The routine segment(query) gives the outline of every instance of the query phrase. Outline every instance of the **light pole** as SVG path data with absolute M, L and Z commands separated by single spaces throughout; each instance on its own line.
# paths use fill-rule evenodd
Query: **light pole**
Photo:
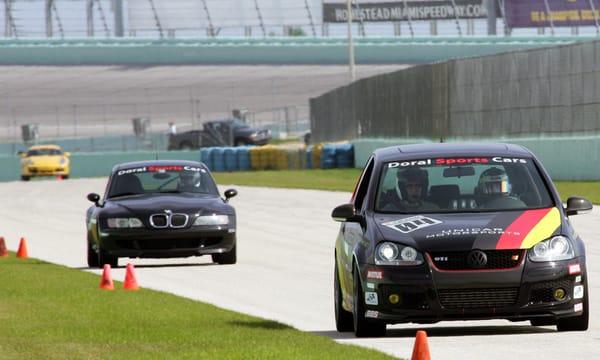
M 348 41 L 349 63 L 350 81 L 353 82 L 356 76 L 355 65 L 354 46 L 352 32 L 352 11 L 351 0 L 347 0 L 348 27 Z

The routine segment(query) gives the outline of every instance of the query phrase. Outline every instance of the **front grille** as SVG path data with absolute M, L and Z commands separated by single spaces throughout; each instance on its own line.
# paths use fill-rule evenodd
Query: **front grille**
M 471 251 L 451 252 L 434 252 L 429 254 L 436 268 L 447 271 L 468 270 L 491 270 L 510 269 L 518 266 L 525 253 L 525 250 L 487 250 L 482 252 L 484 252 L 487 258 L 487 264 L 484 266 L 476 268 L 469 265 L 468 260 L 468 256 Z
M 173 214 L 171 217 L 171 226 L 176 228 L 185 227 L 187 223 L 188 217 L 187 215 L 183 214 Z
M 530 303 L 536 304 L 537 303 L 545 303 L 558 302 L 554 297 L 554 291 L 559 288 L 565 289 L 566 294 L 565 299 L 560 301 L 565 301 L 570 299 L 572 294 L 573 285 L 573 281 L 568 279 L 564 279 L 558 280 L 536 283 L 531 286 Z
M 492 308 L 500 308 L 515 305 L 517 301 L 519 289 L 517 286 L 512 288 L 473 289 L 459 289 L 439 290 L 438 293 L 441 305 L 447 309 L 469 309 Z
M 155 214 L 150 217 L 150 222 L 153 227 L 158 228 L 164 228 L 168 226 L 168 216 L 165 214 Z

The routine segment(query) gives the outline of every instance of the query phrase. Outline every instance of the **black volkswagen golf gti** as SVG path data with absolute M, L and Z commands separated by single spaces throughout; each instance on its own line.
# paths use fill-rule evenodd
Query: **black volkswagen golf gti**
M 349 204 L 340 205 L 333 210 L 332 218 L 342 222 L 335 249 L 334 294 L 337 331 L 354 331 L 357 336 L 384 336 L 387 324 L 412 322 L 431 323 L 446 320 L 490 319 L 529 320 L 533 326 L 556 325 L 559 331 L 586 330 L 588 326 L 588 294 L 584 244 L 568 220 L 568 216 L 591 210 L 592 204 L 584 198 L 570 197 L 564 207 L 549 176 L 533 154 L 522 146 L 501 144 L 457 144 L 412 145 L 386 148 L 375 151 L 365 167 Z
M 207 167 L 202 163 L 190 161 L 167 161 L 163 160 L 126 163 L 115 166 L 110 174 L 103 201 L 97 193 L 88 194 L 88 199 L 95 204 L 88 209 L 86 217 L 87 231 L 87 259 L 89 267 L 101 267 L 105 264 L 117 266 L 119 257 L 143 257 L 152 258 L 183 257 L 210 254 L 214 262 L 222 264 L 236 264 L 236 211 L 227 201 L 238 193 L 233 188 L 224 192 L 224 200 L 220 196 L 217 187 Z

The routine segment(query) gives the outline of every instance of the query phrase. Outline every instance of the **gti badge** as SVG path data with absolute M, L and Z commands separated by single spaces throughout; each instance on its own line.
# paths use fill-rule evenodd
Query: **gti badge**
M 381 224 L 403 233 L 409 233 L 421 229 L 443 223 L 440 221 L 432 218 L 419 215 L 420 216 L 415 216 L 398 220 L 392 221 Z

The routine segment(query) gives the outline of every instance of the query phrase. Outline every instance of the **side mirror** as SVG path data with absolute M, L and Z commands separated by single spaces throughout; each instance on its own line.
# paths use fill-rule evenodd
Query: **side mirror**
M 593 204 L 588 200 L 582 197 L 570 197 L 567 201 L 566 214 L 568 216 L 587 213 L 593 209 Z
M 99 195 L 95 193 L 91 193 L 87 195 L 87 199 L 92 202 L 97 206 L 99 206 L 100 195 Z
M 234 197 L 238 194 L 237 190 L 233 189 L 229 189 L 224 192 L 225 200 L 226 202 L 229 201 L 230 198 Z
M 353 204 L 344 204 L 339 206 L 338 206 L 333 210 L 331 215 L 333 220 L 341 222 L 360 222 L 364 219 L 361 215 L 357 215 Z

